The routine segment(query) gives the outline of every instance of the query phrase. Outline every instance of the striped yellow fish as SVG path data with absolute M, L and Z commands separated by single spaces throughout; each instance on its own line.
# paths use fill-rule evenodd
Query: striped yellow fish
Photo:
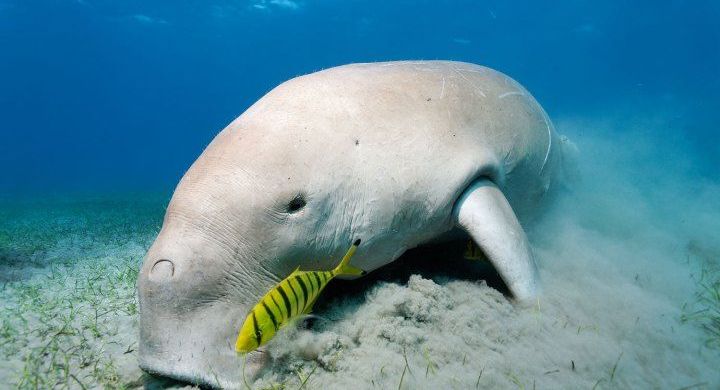
M 237 352 L 246 353 L 252 351 L 265 344 L 273 337 L 278 330 L 299 316 L 309 313 L 315 301 L 320 293 L 333 278 L 340 275 L 364 275 L 364 271 L 348 264 L 354 254 L 361 240 L 357 239 L 352 245 L 336 268 L 331 271 L 302 271 L 298 269 L 268 292 L 250 312 L 239 332 L 235 347 Z

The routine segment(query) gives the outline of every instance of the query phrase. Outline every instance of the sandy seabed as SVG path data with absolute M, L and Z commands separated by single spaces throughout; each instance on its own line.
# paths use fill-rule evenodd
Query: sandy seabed
M 462 268 L 461 259 L 434 258 L 417 267 L 407 258 L 361 283 L 336 282 L 317 306 L 312 328 L 288 327 L 269 344 L 270 362 L 257 378 L 247 380 L 252 388 L 372 388 L 645 389 L 720 389 L 720 180 L 698 174 L 698 161 L 682 137 L 682 120 L 667 115 L 638 117 L 620 115 L 605 119 L 594 117 L 561 118 L 555 123 L 560 132 L 569 136 L 579 147 L 578 179 L 563 191 L 546 215 L 527 229 L 540 267 L 543 290 L 540 300 L 526 307 L 515 306 L 499 291 L 486 265 L 473 265 L 479 274 L 458 277 L 442 268 Z M 144 375 L 137 366 L 137 302 L 134 289 L 140 262 L 160 225 L 167 196 L 138 195 L 24 201 L 5 199 L 0 212 L 0 384 L 23 388 L 101 388 L 180 387 L 185 385 Z

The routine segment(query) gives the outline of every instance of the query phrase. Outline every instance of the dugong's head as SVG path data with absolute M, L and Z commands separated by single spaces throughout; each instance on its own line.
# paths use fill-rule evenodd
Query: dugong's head
M 339 133 L 336 127 L 343 114 L 318 104 L 312 88 L 302 88 L 302 80 L 295 80 L 277 88 L 254 105 L 219 134 L 190 168 L 178 185 L 168 206 L 161 230 L 146 256 L 139 276 L 140 328 L 139 356 L 141 367 L 149 372 L 190 382 L 225 387 L 237 387 L 241 384 L 243 360 L 234 350 L 235 339 L 248 311 L 268 290 L 298 267 L 305 269 L 331 269 L 340 258 L 353 238 L 360 237 L 367 223 L 356 213 L 361 201 L 354 194 L 359 184 L 353 182 L 353 162 L 358 146 L 350 127 Z M 249 355 L 246 375 L 251 375 L 253 360 L 264 354 Z M 353 261 L 363 267 L 363 256 L 359 253 Z

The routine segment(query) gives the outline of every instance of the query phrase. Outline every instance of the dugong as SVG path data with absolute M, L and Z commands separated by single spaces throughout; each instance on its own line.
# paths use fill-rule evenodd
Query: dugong
M 292 79 L 276 87 L 221 131 L 184 175 L 172 196 L 159 234 L 146 255 L 138 280 L 140 315 L 139 363 L 145 371 L 194 383 L 227 388 L 241 388 L 243 359 L 234 352 L 235 338 L 249 309 L 271 288 L 299 267 L 304 270 L 332 270 L 353 239 L 362 238 L 362 245 L 352 264 L 368 272 L 390 263 L 410 248 L 456 238 L 472 238 L 501 276 L 515 300 L 530 301 L 539 293 L 536 265 L 521 223 L 541 210 L 543 201 L 562 175 L 564 145 L 570 142 L 557 134 L 545 112 L 528 91 L 512 79 L 489 68 L 462 62 L 421 61 L 354 64 L 332 68 Z M 263 353 L 250 353 L 247 371 L 258 370 Z

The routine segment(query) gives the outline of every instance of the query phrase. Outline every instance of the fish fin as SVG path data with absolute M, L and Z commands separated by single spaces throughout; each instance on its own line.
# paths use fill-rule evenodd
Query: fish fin
M 360 276 L 365 275 L 365 271 L 358 268 L 350 265 L 349 262 L 352 257 L 357 249 L 361 241 L 360 239 L 357 239 L 352 245 L 347 252 L 340 263 L 333 271 L 333 275 L 349 275 Z
M 491 180 L 482 179 L 473 183 L 458 200 L 455 207 L 454 214 L 456 223 L 468 233 L 498 272 L 509 289 L 516 299 L 529 302 L 535 298 L 538 292 L 538 274 L 531 248 L 524 231 L 504 194 Z
M 319 295 L 319 294 L 307 305 L 306 309 L 302 312 L 302 315 L 308 315 L 312 310 L 315 303 L 316 302 Z
M 339 271 L 337 275 L 345 275 L 362 276 L 366 274 L 366 271 L 365 271 L 361 269 L 350 265 L 346 265 Z

